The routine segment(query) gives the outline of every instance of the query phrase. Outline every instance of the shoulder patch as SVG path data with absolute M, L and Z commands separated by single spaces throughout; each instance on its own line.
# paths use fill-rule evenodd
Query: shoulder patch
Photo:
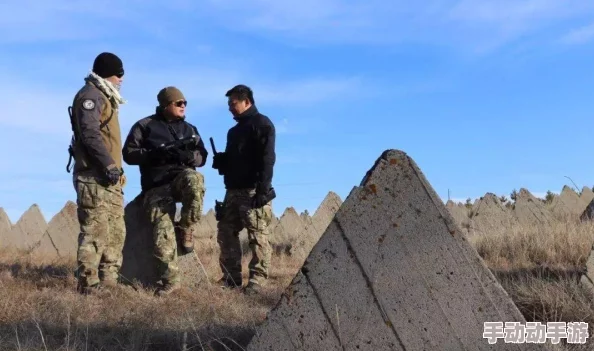
M 91 99 L 87 99 L 83 101 L 82 105 L 84 109 L 88 110 L 92 110 L 95 106 L 95 105 L 94 101 L 90 100 Z

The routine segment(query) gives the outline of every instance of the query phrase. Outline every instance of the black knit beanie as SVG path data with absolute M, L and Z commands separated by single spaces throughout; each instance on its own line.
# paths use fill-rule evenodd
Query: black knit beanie
M 124 72 L 122 60 L 114 54 L 107 52 L 103 52 L 97 56 L 94 62 L 92 71 L 99 76 L 105 78 L 121 74 L 123 76 Z

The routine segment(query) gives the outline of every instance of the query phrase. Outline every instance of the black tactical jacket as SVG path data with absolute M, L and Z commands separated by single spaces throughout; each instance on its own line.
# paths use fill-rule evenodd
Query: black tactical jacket
M 124 143 L 122 151 L 124 161 L 130 165 L 139 165 L 141 177 L 141 186 L 143 191 L 171 182 L 184 168 L 191 168 L 202 167 L 206 162 L 208 153 L 196 127 L 183 119 L 168 121 L 157 108 L 156 113 L 140 120 L 133 125 Z M 191 136 L 195 134 L 197 142 L 194 158 L 186 165 L 165 162 L 164 160 L 156 160 L 149 155 L 151 150 L 164 143 Z
M 266 191 L 272 186 L 273 168 L 276 160 L 275 149 L 275 127 L 271 120 L 266 116 L 260 113 L 254 105 L 241 115 L 236 118 L 237 124 L 228 131 L 223 165 L 220 169 L 224 176 L 224 182 L 226 189 L 244 189 L 261 187 Z

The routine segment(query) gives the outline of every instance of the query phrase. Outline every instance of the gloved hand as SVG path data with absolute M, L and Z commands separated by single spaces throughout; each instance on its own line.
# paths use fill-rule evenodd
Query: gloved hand
M 268 203 L 268 193 L 270 190 L 270 185 L 262 184 L 258 184 L 256 188 L 256 193 L 252 199 L 252 208 L 256 209 L 262 207 Z
M 117 166 L 113 165 L 111 165 L 105 169 L 104 174 L 107 181 L 109 185 L 116 185 L 120 182 L 120 178 L 123 174 L 123 170 L 120 170 Z
M 224 152 L 218 152 L 213 155 L 213 161 L 212 168 L 221 170 L 224 169 L 225 164 L 226 160 L 226 156 Z
M 184 164 L 186 164 L 190 162 L 194 157 L 194 155 L 192 151 L 173 148 L 168 151 L 168 159 L 175 162 L 180 162 Z
M 150 151 L 149 156 L 152 163 L 159 164 L 163 163 L 167 160 L 168 156 L 168 153 L 166 149 L 162 148 L 157 148 Z
M 266 196 L 266 194 L 256 194 L 252 199 L 252 208 L 256 209 L 259 208 L 263 207 L 268 202 Z

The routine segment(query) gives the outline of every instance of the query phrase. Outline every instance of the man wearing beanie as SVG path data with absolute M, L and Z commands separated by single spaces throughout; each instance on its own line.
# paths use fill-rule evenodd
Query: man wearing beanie
M 269 240 L 272 215 L 272 200 L 277 196 L 272 186 L 273 170 L 276 158 L 275 153 L 275 127 L 271 120 L 256 109 L 252 90 L 244 85 L 237 85 L 227 92 L 229 110 L 237 123 L 228 131 L 225 151 L 213 155 L 213 167 L 223 176 L 226 190 L 222 208 L 217 211 L 218 223 L 217 240 L 221 250 L 220 265 L 223 272 L 222 285 L 229 288 L 242 287 L 242 255 L 238 234 L 243 228 L 247 229 L 249 244 L 253 256 L 249 264 L 249 280 L 244 290 L 246 294 L 258 293 L 268 278 L 272 252 Z
M 193 251 L 193 227 L 201 219 L 205 189 L 203 175 L 195 169 L 204 166 L 208 154 L 197 128 L 186 120 L 185 113 L 187 102 L 181 91 L 174 87 L 165 87 L 157 95 L 158 105 L 154 114 L 137 121 L 132 127 L 124 143 L 122 152 L 124 161 L 130 165 L 138 165 L 140 170 L 143 205 L 153 229 L 154 252 L 162 286 L 157 292 L 158 295 L 166 295 L 180 288 L 180 274 L 177 260 L 178 254 L 186 254 Z M 178 223 L 172 222 L 176 209 L 176 202 L 182 202 L 181 217 Z M 175 145 L 169 148 L 159 147 L 165 145 Z
M 95 58 L 92 71 L 85 79 L 85 84 L 75 95 L 70 112 L 73 135 L 69 151 L 71 157 L 75 162 L 73 170 L 73 184 L 77 193 L 78 219 L 80 226 L 77 257 L 78 265 L 77 275 L 79 292 L 86 294 L 98 288 L 115 286 L 118 281 L 122 260 L 122 252 L 126 233 L 124 218 L 123 195 L 122 189 L 125 183 L 122 166 L 120 125 L 119 124 L 119 105 L 126 102 L 119 95 L 119 89 L 124 73 L 122 62 L 117 56 L 111 53 L 102 53 Z

